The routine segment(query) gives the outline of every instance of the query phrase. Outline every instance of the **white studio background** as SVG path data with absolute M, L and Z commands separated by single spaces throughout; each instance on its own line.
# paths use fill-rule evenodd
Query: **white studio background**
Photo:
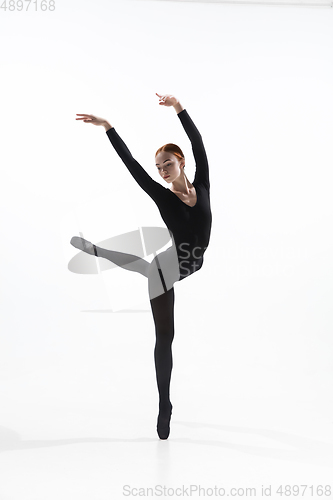
M 239 487 L 278 484 L 329 484 L 333 462 L 332 347 L 332 240 L 333 9 L 304 7 L 212 4 L 183 2 L 55 0 L 55 11 L 0 9 L 1 68 L 1 261 L 0 442 L 1 500 L 73 500 L 121 498 L 123 484 L 150 486 L 160 481 L 169 486 L 196 483 Z M 81 233 L 90 241 L 98 241 L 145 226 L 165 226 L 154 203 L 137 185 L 110 144 L 103 128 L 75 121 L 76 113 L 90 113 L 108 118 L 135 157 L 155 180 L 159 180 L 153 157 L 159 146 L 172 141 L 184 150 L 188 177 L 193 181 L 194 165 L 191 145 L 174 110 L 159 105 L 155 92 L 176 94 L 202 134 L 209 162 L 213 219 L 211 239 L 201 271 L 175 285 L 175 333 L 171 390 L 174 411 L 169 441 L 160 443 L 156 434 L 157 392 L 153 360 L 154 330 L 145 278 L 119 268 L 96 275 L 75 275 L 66 268 L 76 251 L 69 243 L 71 236 Z

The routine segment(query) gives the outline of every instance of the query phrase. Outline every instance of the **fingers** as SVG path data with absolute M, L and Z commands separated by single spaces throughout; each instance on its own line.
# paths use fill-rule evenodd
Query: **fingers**
M 94 120 L 94 116 L 93 115 L 83 114 L 75 114 L 78 116 L 82 116 L 82 118 L 76 118 L 76 120 L 83 120 L 85 122 L 90 122 Z
M 165 105 L 165 96 L 159 96 L 160 100 L 159 105 Z M 158 95 L 157 93 L 156 95 Z
M 85 115 L 80 113 L 76 113 L 76 116 L 82 116 L 82 118 L 75 118 L 75 120 L 86 120 L 88 118 L 92 119 L 92 115 Z

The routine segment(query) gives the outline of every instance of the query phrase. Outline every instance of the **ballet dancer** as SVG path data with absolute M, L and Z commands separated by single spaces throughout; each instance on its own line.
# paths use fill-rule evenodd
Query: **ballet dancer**
M 157 432 L 160 439 L 169 438 L 172 407 L 170 399 L 170 382 L 173 363 L 172 356 L 172 344 L 174 336 L 174 284 L 202 268 L 204 253 L 209 243 L 212 223 L 212 216 L 210 204 L 210 186 L 208 162 L 201 135 L 187 112 L 176 97 L 170 94 L 160 95 L 156 93 L 159 98 L 159 105 L 173 107 L 191 143 L 196 166 L 195 176 L 192 184 L 185 174 L 185 156 L 177 145 L 169 143 L 159 148 L 155 155 L 155 163 L 159 174 L 170 188 L 165 187 L 151 178 L 138 162 L 133 157 L 126 145 L 112 125 L 106 120 L 93 115 L 77 114 L 77 120 L 103 127 L 113 147 L 131 174 L 139 185 L 155 202 L 168 229 L 172 243 L 171 247 L 155 256 L 151 263 L 135 255 L 101 248 L 80 237 L 73 236 L 70 243 L 75 247 L 89 254 L 106 259 L 125 269 L 139 273 L 148 279 L 148 291 L 155 328 L 156 341 L 154 352 L 157 385 L 159 394 L 159 412 L 157 422 Z

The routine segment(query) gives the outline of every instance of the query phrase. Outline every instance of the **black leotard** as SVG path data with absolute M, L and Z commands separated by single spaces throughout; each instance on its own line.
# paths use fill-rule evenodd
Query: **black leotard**
M 152 179 L 139 163 L 135 160 L 124 142 L 113 127 L 106 132 L 114 148 L 134 178 L 141 187 L 155 202 L 166 225 L 174 238 L 180 269 L 180 280 L 201 268 L 203 261 L 203 255 L 209 243 L 212 221 L 212 216 L 210 204 L 210 187 L 208 162 L 201 135 L 185 109 L 177 114 L 191 142 L 193 154 L 196 164 L 195 178 L 192 184 L 195 188 L 197 196 L 197 203 L 192 207 L 183 202 L 178 196 L 169 189 Z
M 212 222 L 210 203 L 210 189 L 208 163 L 201 135 L 184 108 L 178 116 L 191 142 L 196 165 L 195 177 L 193 183 L 197 196 L 197 203 L 192 207 L 183 202 L 177 195 L 151 178 L 133 157 L 125 144 L 113 127 L 106 132 L 112 144 L 134 178 L 145 192 L 154 200 L 169 231 L 172 238 L 172 246 L 156 255 L 150 263 L 137 255 L 111 250 L 94 245 L 83 238 L 73 237 L 70 244 L 90 254 L 105 258 L 123 268 L 139 273 L 148 278 L 148 292 L 155 325 L 156 341 L 154 352 L 157 385 L 159 393 L 159 413 L 157 423 L 157 431 L 160 439 L 167 439 L 169 435 L 172 406 L 170 399 L 170 382 L 173 363 L 171 348 L 174 336 L 174 283 L 197 271 L 203 265 L 203 256 L 209 242 Z

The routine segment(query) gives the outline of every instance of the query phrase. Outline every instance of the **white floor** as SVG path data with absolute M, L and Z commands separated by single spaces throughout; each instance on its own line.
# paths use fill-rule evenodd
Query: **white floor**
M 275 491 L 280 487 L 308 485 L 306 491 L 300 490 L 303 498 L 319 498 L 311 488 L 332 484 L 333 448 L 332 416 L 328 413 L 324 402 L 302 398 L 303 392 L 281 394 L 274 385 L 274 374 L 266 367 L 253 363 L 251 373 L 246 374 L 247 366 L 238 380 L 229 368 L 238 360 L 224 360 L 226 371 L 212 356 L 212 364 L 206 362 L 207 350 L 197 350 L 197 337 L 193 332 L 193 349 L 188 347 L 190 336 L 180 310 L 176 309 L 177 335 L 173 344 L 174 364 L 171 394 L 174 407 L 170 436 L 167 441 L 160 441 L 156 433 L 157 393 L 153 361 L 153 325 L 150 311 L 144 306 L 136 312 L 116 313 L 106 309 L 104 313 L 79 311 L 72 315 L 72 330 L 67 332 L 67 350 L 56 354 L 35 358 L 22 356 L 16 366 L 6 367 L 0 387 L 2 405 L 0 435 L 1 500 L 103 500 L 137 495 L 158 498 L 163 487 L 167 488 L 164 496 L 197 497 L 201 486 L 201 496 L 212 496 L 214 488 L 226 488 L 225 496 L 231 496 L 230 488 L 256 488 L 256 494 L 242 491 L 239 496 L 262 496 L 262 487 L 269 488 L 264 496 L 280 497 Z M 261 385 L 251 388 L 248 380 L 263 379 Z M 222 496 L 222 489 L 215 493 Z

